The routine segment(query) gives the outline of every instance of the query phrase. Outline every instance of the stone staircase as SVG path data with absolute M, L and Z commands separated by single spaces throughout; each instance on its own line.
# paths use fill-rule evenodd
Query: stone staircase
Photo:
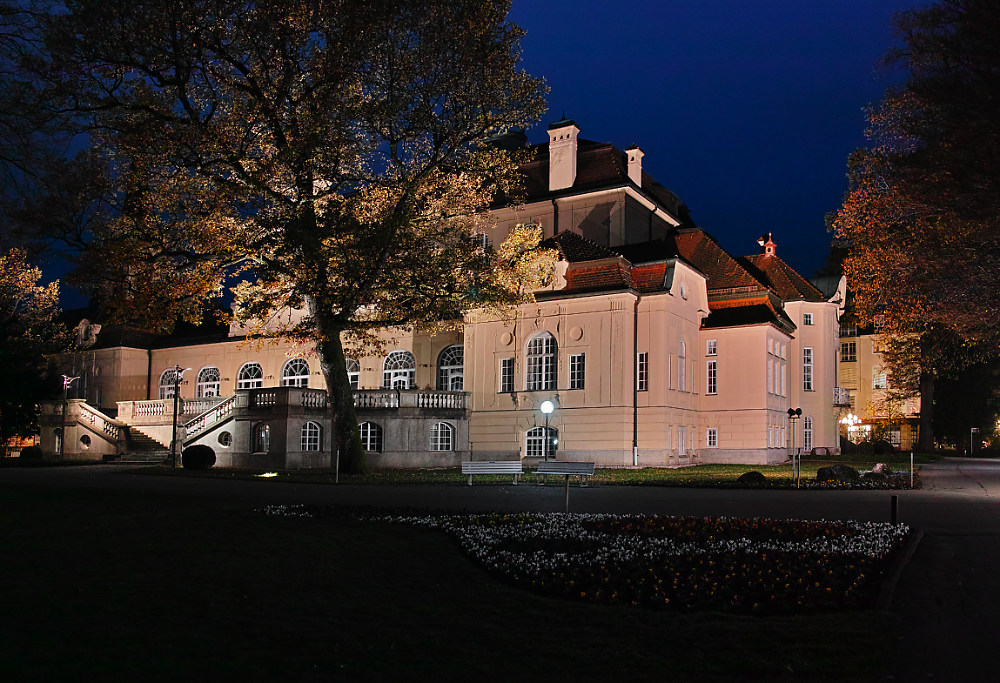
M 169 449 L 160 443 L 133 427 L 126 426 L 122 428 L 124 433 L 126 446 L 125 453 L 117 458 L 115 462 L 160 464 L 169 458 Z

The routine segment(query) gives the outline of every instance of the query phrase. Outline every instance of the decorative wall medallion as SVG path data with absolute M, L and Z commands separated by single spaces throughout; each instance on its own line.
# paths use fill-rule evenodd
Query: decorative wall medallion
M 579 327 L 572 327 L 569 333 L 570 339 L 574 341 L 578 341 L 582 339 L 583 334 L 583 330 Z
M 513 340 L 513 335 L 509 332 L 503 332 L 500 337 L 500 341 L 503 346 L 507 346 L 511 344 Z

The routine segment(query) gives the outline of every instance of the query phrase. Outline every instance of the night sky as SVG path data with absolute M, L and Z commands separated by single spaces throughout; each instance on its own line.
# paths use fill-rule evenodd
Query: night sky
M 846 187 L 847 154 L 865 143 L 863 107 L 876 101 L 901 74 L 877 67 L 894 40 L 889 22 L 893 13 L 927 4 L 921 0 L 663 0 L 573 1 L 514 0 L 510 19 L 527 31 L 522 43 L 524 69 L 545 79 L 550 88 L 548 113 L 541 124 L 528 132 L 531 143 L 545 141 L 545 127 L 565 114 L 579 125 L 581 137 L 625 147 L 637 143 L 644 152 L 644 169 L 688 204 L 693 219 L 734 255 L 757 253 L 756 237 L 772 231 L 778 254 L 808 278 L 825 262 L 831 238 L 824 225 L 824 215 L 837 209 Z

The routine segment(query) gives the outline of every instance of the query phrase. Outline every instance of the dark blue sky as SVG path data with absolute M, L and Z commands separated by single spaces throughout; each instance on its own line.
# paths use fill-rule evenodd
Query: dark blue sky
M 838 207 L 846 186 L 847 154 L 865 143 L 863 106 L 876 102 L 899 74 L 875 68 L 893 42 L 890 20 L 894 12 L 926 5 L 926 0 L 658 0 L 578 1 L 514 0 L 510 18 L 528 32 L 522 43 L 524 69 L 548 81 L 550 109 L 542 124 L 528 133 L 532 143 L 545 140 L 544 127 L 565 113 L 577 123 L 584 138 L 626 146 L 637 143 L 644 152 L 644 169 L 685 201 L 695 221 L 735 255 L 755 254 L 757 236 L 772 231 L 779 255 L 808 278 L 825 261 L 831 237 L 824 227 L 824 216 Z

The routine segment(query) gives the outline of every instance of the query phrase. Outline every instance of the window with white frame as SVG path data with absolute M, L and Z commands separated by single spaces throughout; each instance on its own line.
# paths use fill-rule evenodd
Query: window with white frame
M 717 356 L 717 340 L 711 339 L 706 341 L 706 356 Z
M 200 370 L 196 379 L 196 398 L 215 397 L 220 396 L 221 376 L 219 369 L 211 365 Z
M 887 389 L 887 375 L 884 371 L 880 373 L 876 373 L 873 377 L 873 389 L 881 389 L 883 390 Z
M 779 395 L 786 396 L 786 365 L 782 361 L 780 369 L 780 390 Z
M 642 352 L 637 354 L 637 364 L 636 369 L 637 373 L 636 382 L 636 387 L 638 391 L 648 391 L 648 352 Z
M 263 386 L 263 372 L 261 366 L 255 362 L 248 362 L 242 366 L 238 372 L 236 388 L 240 390 L 259 388 Z
M 358 361 L 350 358 L 345 358 L 345 364 L 350 386 L 353 390 L 358 390 L 360 386 L 360 367 Z
M 774 374 L 773 367 L 775 362 L 772 357 L 768 356 L 766 364 L 766 390 L 768 394 L 774 394 L 773 379 Z
M 585 385 L 585 354 L 571 354 L 569 357 L 569 389 L 584 389 Z
M 173 398 L 175 389 L 175 371 L 173 368 L 169 368 L 162 373 L 159 379 L 159 399 L 166 399 Z
M 718 432 L 717 428 L 707 428 L 706 433 L 706 448 L 718 448 Z
M 282 375 L 281 386 L 307 387 L 309 382 L 309 374 L 310 370 L 308 362 L 304 359 L 300 358 L 293 358 L 286 362 L 282 370 Z
M 684 426 L 678 426 L 678 443 L 677 447 L 678 451 L 678 455 L 682 456 L 687 454 L 687 428 Z
M 706 394 L 711 395 L 717 394 L 717 361 L 711 360 L 706 362 Z
M 803 325 L 808 326 L 813 325 L 813 314 L 807 312 L 803 314 Z
M 363 422 L 359 424 L 359 431 L 362 445 L 365 450 L 369 452 L 381 452 L 383 449 L 383 433 L 382 429 L 378 424 L 371 422 Z
M 813 380 L 813 347 L 803 347 L 803 391 L 814 391 Z
M 857 342 L 852 341 L 850 342 L 841 342 L 841 362 L 857 362 Z
M 678 352 L 678 387 L 679 391 L 687 391 L 687 383 L 686 379 L 687 375 L 686 360 L 686 347 L 685 343 L 682 339 L 679 343 Z
M 526 381 L 526 391 L 538 391 L 555 390 L 557 382 L 557 347 L 555 338 L 550 333 L 544 332 L 531 338 L 528 343 L 526 357 L 527 362 Z
M 514 358 L 505 358 L 500 360 L 500 370 L 499 393 L 512 393 L 514 390 Z
M 300 433 L 300 443 L 302 451 L 317 452 L 321 450 L 322 444 L 322 429 L 320 425 L 313 421 L 307 421 L 302 427 Z
M 464 348 L 462 345 L 453 345 L 443 349 L 438 358 L 438 366 L 437 389 L 443 391 L 463 391 Z
M 811 452 L 813 445 L 813 419 L 809 416 L 804 416 L 802 421 L 803 427 L 803 451 L 807 453 Z
M 545 426 L 539 426 L 531 429 L 526 432 L 526 457 L 546 457 L 547 450 L 547 457 L 555 457 L 558 431 L 555 428 L 549 427 L 547 432 Z
M 440 422 L 432 426 L 430 449 L 432 451 L 452 451 L 454 448 L 454 429 L 449 423 Z
M 383 388 L 410 389 L 415 386 L 415 358 L 411 352 L 403 350 L 395 350 L 385 358 L 383 366 Z

